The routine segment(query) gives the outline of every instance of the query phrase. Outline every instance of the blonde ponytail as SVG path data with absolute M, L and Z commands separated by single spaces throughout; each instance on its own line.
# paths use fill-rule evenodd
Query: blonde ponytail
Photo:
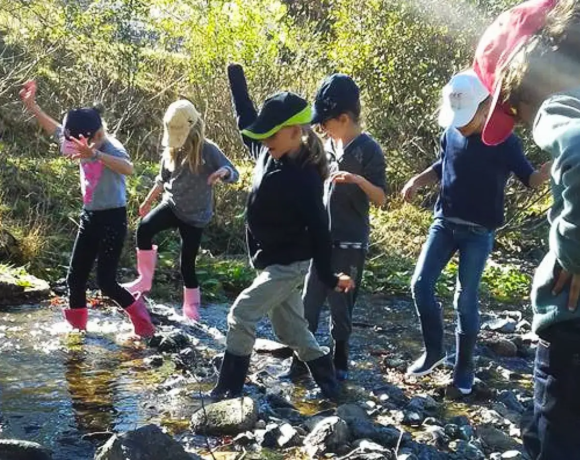
M 322 142 L 318 135 L 314 132 L 310 126 L 302 127 L 303 133 L 302 141 L 304 145 L 303 154 L 304 156 L 302 160 L 304 165 L 309 164 L 314 166 L 323 180 L 327 178 L 329 174 L 329 168 L 327 155 Z

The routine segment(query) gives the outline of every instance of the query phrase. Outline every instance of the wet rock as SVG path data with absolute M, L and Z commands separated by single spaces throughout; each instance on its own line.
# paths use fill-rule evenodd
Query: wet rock
M 233 440 L 233 442 L 237 445 L 246 447 L 252 445 L 256 443 L 256 437 L 253 432 L 249 431 L 248 432 L 242 433 L 236 436 Z
M 302 440 L 297 430 L 288 423 L 285 423 L 279 426 L 276 424 L 269 424 L 261 435 L 260 445 L 265 448 L 269 448 L 273 449 L 294 447 L 300 445 Z
M 434 426 L 432 425 L 440 426 L 444 426 L 444 423 L 440 420 L 434 417 L 428 417 L 423 421 L 423 425 Z
M 192 460 L 192 456 L 185 451 L 182 445 L 177 442 L 169 435 L 165 433 L 156 425 L 148 425 L 135 430 L 113 436 L 108 442 L 96 451 L 95 460 L 157 460 L 161 458 L 170 458 L 173 460 Z
M 155 336 L 149 344 L 153 347 L 157 347 L 160 352 L 171 353 L 176 353 L 191 346 L 189 337 L 183 332 L 178 330 L 174 330 L 168 333 L 160 333 Z
M 51 460 L 52 458 L 50 451 L 39 444 L 27 441 L 7 439 L 0 439 L 0 459 L 5 460 Z
M 488 424 L 477 427 L 476 432 L 477 435 L 482 441 L 486 445 L 493 451 L 507 451 L 512 450 L 518 447 L 518 443 L 504 432 L 493 426 Z
M 523 459 L 524 455 L 519 451 L 513 450 L 505 452 L 500 456 L 501 460 L 516 460 Z
M 39 279 L 20 270 L 7 270 L 0 273 L 0 306 L 9 305 L 18 305 L 38 302 L 49 297 L 50 293 L 50 286 L 46 281 Z
M 508 390 L 504 390 L 499 393 L 497 397 L 497 400 L 505 405 L 508 409 L 516 412 L 521 414 L 525 411 L 524 407 L 517 397 L 512 391 Z
M 392 402 L 400 407 L 408 403 L 408 398 L 400 387 L 390 384 L 386 384 L 373 390 L 373 394 L 378 397 L 383 404 L 387 402 Z
M 348 443 L 350 436 L 349 428 L 346 422 L 338 417 L 334 416 L 323 419 L 318 423 L 304 441 L 304 451 L 312 458 L 327 453 L 336 452 Z
M 149 366 L 155 368 L 162 366 L 164 362 L 163 356 L 159 355 L 153 355 L 155 356 L 151 356 L 144 359 L 144 363 Z
M 408 426 L 416 427 L 421 425 L 424 419 L 424 417 L 422 413 L 414 412 L 416 411 L 405 410 L 403 413 L 402 424 Z
M 452 424 L 446 424 L 444 428 L 445 433 L 450 439 L 454 440 L 461 439 L 463 438 L 461 434 L 460 428 L 458 425 Z
M 370 421 L 371 419 L 364 408 L 363 408 L 357 404 L 351 404 L 340 405 L 337 409 L 337 416 L 344 420 L 348 422 L 349 419 L 361 420 Z
M 326 416 L 314 415 L 306 420 L 303 425 L 308 432 L 312 432 L 318 423 L 327 418 Z
M 449 446 L 456 454 L 458 459 L 465 460 L 485 460 L 485 455 L 478 447 L 473 444 L 463 440 L 453 441 Z
M 417 456 L 415 454 L 411 453 L 404 453 L 397 456 L 397 460 L 419 460 Z
M 181 350 L 178 355 L 173 358 L 177 370 L 189 369 L 193 368 L 197 360 L 196 354 L 193 348 L 188 347 Z
M 497 355 L 504 357 L 516 357 L 518 353 L 518 349 L 516 345 L 511 341 L 507 339 L 503 338 L 494 338 L 486 341 L 485 345 Z
M 304 417 L 298 410 L 289 408 L 278 408 L 271 410 L 276 417 L 287 421 L 294 425 L 301 425 L 304 421 Z
M 401 431 L 394 427 L 389 425 L 386 426 L 369 421 L 350 419 L 348 423 L 352 439 L 358 440 L 361 439 L 368 439 L 388 448 L 395 448 L 399 442 L 401 435 Z M 406 445 L 411 439 L 410 433 L 404 432 L 403 433 L 401 441 L 401 445 Z
M 466 426 L 470 425 L 470 421 L 469 420 L 466 416 L 462 415 L 460 416 L 456 416 L 452 417 L 449 421 L 449 423 L 454 424 L 460 426 Z
M 487 330 L 504 333 L 514 333 L 516 329 L 517 322 L 513 319 L 509 318 L 502 318 L 494 320 L 485 323 L 482 327 L 483 330 Z
M 532 328 L 530 322 L 526 320 L 522 320 L 516 324 L 516 331 L 520 333 L 525 333 L 530 332 Z
M 474 428 L 469 425 L 465 425 L 460 427 L 460 435 L 461 439 L 468 441 L 470 441 L 473 437 L 475 433 Z
M 284 391 L 279 387 L 275 387 L 266 389 L 266 401 L 270 404 L 272 408 L 287 408 L 296 410 L 296 408 L 290 401 L 290 397 L 284 393 Z
M 397 357 L 386 357 L 383 361 L 383 365 L 385 368 L 398 370 L 400 371 L 404 371 L 409 363 L 405 362 L 407 361 Z
M 391 451 L 377 444 L 367 440 L 359 440 L 352 445 L 356 448 L 354 450 L 344 457 L 344 459 L 353 460 L 395 460 L 395 454 Z
M 439 426 L 428 426 L 425 432 L 419 434 L 416 438 L 417 441 L 422 442 L 436 446 L 440 448 L 444 447 L 448 444 L 450 440 L 448 436 L 443 428 Z
M 258 417 L 258 411 L 257 406 L 254 400 L 247 397 L 241 398 L 231 399 L 211 404 L 193 414 L 191 422 L 192 430 L 199 434 L 220 435 L 234 435 L 253 429 Z

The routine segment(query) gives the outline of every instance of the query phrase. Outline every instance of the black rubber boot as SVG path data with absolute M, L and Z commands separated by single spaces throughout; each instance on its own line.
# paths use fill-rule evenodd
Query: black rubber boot
M 477 334 L 466 334 L 456 333 L 456 358 L 453 376 L 453 385 L 464 395 L 471 394 L 475 376 L 474 357 L 474 353 L 477 340 Z
M 420 320 L 425 347 L 425 351 L 422 356 L 413 363 L 407 370 L 407 375 L 418 376 L 416 377 L 427 375 L 433 371 L 438 366 L 444 363 L 446 357 L 444 349 L 444 338 L 443 319 L 440 309 L 438 314 L 430 316 L 424 315 L 420 315 Z
M 228 398 L 235 398 L 242 395 L 243 388 L 248 371 L 250 362 L 250 355 L 246 356 L 240 356 L 234 355 L 226 351 L 221 366 L 217 384 L 211 391 L 209 395 L 213 400 L 220 400 Z
M 348 376 L 348 365 L 349 349 L 349 345 L 347 341 L 335 341 L 334 346 L 334 355 L 333 359 L 335 368 L 336 377 L 338 381 L 343 381 L 347 380 Z
M 309 376 L 309 372 L 308 368 L 304 362 L 298 359 L 298 357 L 294 354 L 292 358 L 290 369 L 286 372 L 280 375 L 279 378 L 282 379 L 294 381 L 303 379 Z
M 320 388 L 323 395 L 330 400 L 336 401 L 340 393 L 340 388 L 335 375 L 335 371 L 331 355 L 330 353 L 316 359 L 306 362 L 307 365 L 314 380 Z

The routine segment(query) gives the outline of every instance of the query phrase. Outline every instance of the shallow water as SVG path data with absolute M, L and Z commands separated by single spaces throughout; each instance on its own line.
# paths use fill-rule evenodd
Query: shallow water
M 197 449 L 203 449 L 206 440 L 187 433 L 189 419 L 200 403 L 189 396 L 193 393 L 208 390 L 216 378 L 211 371 L 202 379 L 184 383 L 170 359 L 165 359 L 163 367 L 153 369 L 144 363 L 145 358 L 159 352 L 142 343 L 126 340 L 131 329 L 128 319 L 115 308 L 92 308 L 87 335 L 72 333 L 62 319 L 59 306 L 35 306 L 13 307 L 0 313 L 0 437 L 23 439 L 37 442 L 53 450 L 55 460 L 73 459 L 84 460 L 93 458 L 95 450 L 110 434 L 133 429 L 148 423 L 162 424 L 173 434 L 188 436 L 187 445 Z M 348 399 L 368 401 L 373 390 L 387 384 L 401 385 L 409 397 L 418 392 L 428 392 L 449 377 L 451 370 L 445 369 L 435 372 L 429 381 L 406 380 L 401 373 L 385 367 L 381 364 L 385 357 L 393 356 L 409 361 L 421 352 L 420 335 L 411 301 L 401 299 L 365 298 L 356 306 L 351 350 L 352 359 L 350 379 L 346 386 Z M 328 407 L 320 404 L 314 385 L 298 386 L 282 382 L 276 376 L 289 365 L 288 354 L 254 353 L 251 372 L 266 387 L 279 386 L 290 394 L 293 402 L 303 415 L 311 415 Z M 191 329 L 196 351 L 206 361 L 223 349 L 228 305 L 211 305 L 202 309 L 203 334 Z M 321 344 L 328 344 L 328 313 L 325 311 L 318 336 Z M 267 319 L 259 324 L 257 337 L 275 339 Z M 510 367 L 529 372 L 529 363 L 515 359 L 504 365 Z M 468 412 L 474 408 L 456 404 L 448 406 L 449 415 Z M 452 321 L 448 321 L 447 338 L 451 346 L 453 333 Z M 526 382 L 504 382 L 503 387 L 524 386 Z

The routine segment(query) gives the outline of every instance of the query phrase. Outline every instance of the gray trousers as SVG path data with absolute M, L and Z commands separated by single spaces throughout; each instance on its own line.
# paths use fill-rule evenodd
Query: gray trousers
M 326 300 L 328 300 L 331 314 L 330 325 L 331 336 L 336 341 L 348 341 L 352 331 L 352 313 L 362 278 L 366 254 L 365 249 L 353 249 L 333 248 L 332 255 L 332 268 L 335 273 L 343 273 L 349 275 L 356 284 L 355 290 L 348 293 L 341 293 L 330 289 L 320 281 L 315 266 L 311 264 L 306 280 L 303 297 L 305 317 L 309 324 L 309 329 L 313 332 L 317 331 L 322 308 Z
M 308 269 L 309 261 L 304 261 L 286 265 L 272 265 L 261 271 L 250 286 L 240 293 L 233 305 L 228 315 L 228 329 L 226 344 L 228 352 L 238 356 L 247 356 L 251 354 L 254 346 L 256 335 L 256 325 L 264 316 L 269 315 L 275 334 L 282 343 L 293 349 L 302 361 L 310 361 L 321 357 L 328 353 L 328 349 L 319 346 L 304 317 L 304 309 L 301 296 L 300 287 Z

